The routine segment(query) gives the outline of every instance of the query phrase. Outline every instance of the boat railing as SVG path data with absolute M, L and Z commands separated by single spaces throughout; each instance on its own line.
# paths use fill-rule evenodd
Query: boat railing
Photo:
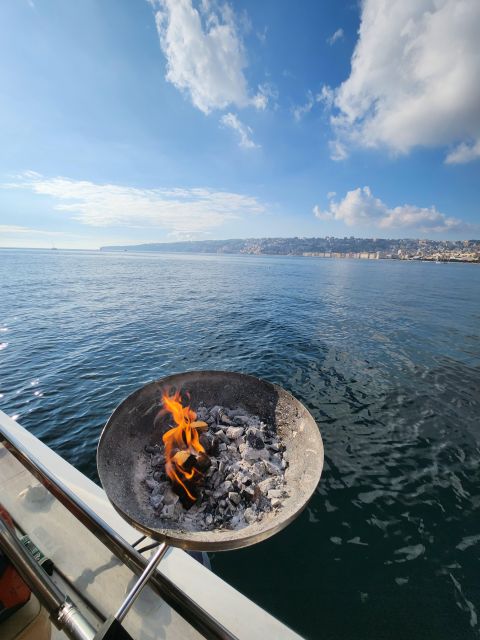
M 57 477 L 38 459 L 32 453 L 0 420 L 0 441 L 17 460 L 80 522 L 123 563 L 135 574 L 141 575 L 148 561 L 65 484 Z M 184 619 L 202 635 L 207 638 L 229 640 L 237 638 L 215 618 L 161 572 L 156 571 L 149 581 L 149 586 Z

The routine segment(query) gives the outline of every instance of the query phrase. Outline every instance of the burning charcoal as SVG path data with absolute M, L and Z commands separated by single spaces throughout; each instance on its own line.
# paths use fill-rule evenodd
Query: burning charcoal
M 219 497 L 229 494 L 228 493 L 232 487 L 232 485 L 231 481 L 226 480 L 218 486 L 217 490 L 216 490 L 214 496 Z
M 257 502 L 257 508 L 259 511 L 263 511 L 265 512 L 270 511 L 271 507 L 271 505 L 270 501 L 266 497 L 262 495 Z
M 161 517 L 168 518 L 187 531 L 209 531 L 215 528 L 237 529 L 261 520 L 265 513 L 280 508 L 286 495 L 282 469 L 287 467 L 286 457 L 282 455 L 284 448 L 275 431 L 263 423 L 258 416 L 252 415 L 240 408 L 233 409 L 217 406 L 210 408 L 202 405 L 197 408 L 195 420 L 186 423 L 198 434 L 199 447 L 187 440 L 184 433 L 171 444 L 169 455 L 182 482 L 176 482 L 166 477 L 166 466 L 162 444 L 151 446 L 146 452 L 149 468 L 148 482 L 144 481 L 149 491 L 148 497 L 152 509 Z M 186 477 L 191 471 L 196 471 L 192 477 Z
M 272 475 L 281 475 L 281 471 L 280 468 L 271 462 L 265 459 L 263 463 L 267 472 Z
M 175 464 L 186 472 L 190 473 L 196 464 L 197 459 L 196 456 L 187 451 L 182 450 L 176 452 L 172 459 Z
M 153 490 L 151 494 L 152 496 L 163 495 L 165 491 L 165 484 L 163 483 L 158 483 L 156 487 Z
M 269 495 L 269 491 L 272 490 L 275 485 L 275 479 L 274 477 L 270 477 L 258 483 L 258 486 L 263 493 Z
M 243 427 L 239 427 L 229 426 L 226 431 L 226 435 L 229 439 L 234 440 L 235 440 L 243 435 L 244 431 Z
M 242 514 L 236 513 L 237 514 L 233 515 L 228 525 L 230 529 L 235 529 L 239 527 L 242 523 L 243 522 L 243 518 Z
M 260 449 L 256 449 L 248 445 L 247 446 L 242 453 L 242 457 L 246 460 L 250 460 L 250 461 L 262 459 L 266 461 L 269 457 L 268 451 L 264 448 Z
M 159 483 L 154 480 L 150 478 L 148 478 L 145 480 L 145 484 L 150 491 L 152 491 L 157 487 L 159 486 Z
M 221 406 L 217 405 L 216 405 L 210 409 L 209 414 L 216 420 L 218 420 L 220 414 L 223 413 L 223 409 Z
M 209 436 L 203 433 L 199 436 L 200 445 L 201 444 L 207 454 L 211 452 L 212 445 L 212 441 L 209 437 Z
M 147 454 L 155 454 L 159 452 L 159 448 L 158 445 L 150 446 L 151 445 L 146 445 L 144 449 Z
M 253 448 L 259 450 L 263 449 L 265 446 L 263 439 L 258 435 L 257 436 L 254 432 L 250 432 L 247 436 L 247 443 Z
M 196 459 L 195 466 L 200 472 L 204 473 L 209 468 L 211 463 L 210 459 L 207 455 L 203 453 L 199 453 Z
M 198 421 L 199 420 L 203 420 L 202 421 L 206 420 L 208 416 L 208 412 L 206 408 L 203 406 L 199 406 L 196 412 Z
M 252 472 L 257 475 L 261 477 L 264 476 L 265 472 L 265 467 L 262 461 L 258 461 L 252 466 L 251 471 Z
M 167 518 L 172 518 L 174 514 L 175 510 L 175 505 L 173 504 L 168 504 L 163 507 L 161 514 L 162 517 Z
M 234 492 L 229 492 L 228 495 L 229 500 L 236 505 L 238 505 L 239 504 L 241 500 L 241 496 L 238 493 Z
M 248 524 L 252 524 L 256 519 L 255 513 L 252 508 L 247 508 L 244 512 L 244 517 L 246 521 Z
M 150 503 L 155 510 L 159 509 L 161 505 L 162 507 L 163 501 L 163 500 L 162 496 L 158 495 L 152 495 L 150 498 Z
M 174 505 L 178 502 L 179 498 L 179 496 L 175 493 L 171 487 L 168 487 L 164 494 L 164 503 L 167 505 Z
M 268 446 L 269 449 L 275 452 L 277 452 L 280 450 L 280 446 L 279 443 L 278 443 L 274 441 L 274 442 L 269 443 Z
M 261 427 L 257 425 L 253 426 L 254 425 L 249 425 L 251 426 L 248 426 L 246 431 L 247 435 L 251 434 L 260 436 L 261 437 L 265 436 L 265 434 Z
M 218 456 L 219 452 L 219 448 L 220 440 L 216 437 L 214 436 L 211 441 L 211 444 L 210 455 L 214 457 Z
M 231 444 L 227 446 L 227 450 L 229 451 L 231 458 L 233 458 L 237 457 L 238 450 L 236 444 Z
M 264 493 L 260 487 L 259 485 L 258 485 L 254 487 L 254 494 L 253 498 L 256 503 L 258 503 L 263 496 L 264 498 Z
M 219 429 L 216 433 L 215 435 L 217 439 L 221 442 L 226 443 L 224 444 L 229 444 L 230 441 L 225 432 L 221 429 Z
M 245 487 L 241 492 L 241 496 L 247 501 L 252 501 L 254 498 L 254 489 L 253 489 L 249 487 Z
M 233 423 L 229 416 L 225 412 L 221 412 L 218 417 L 219 421 L 220 422 L 226 425 L 233 425 Z
M 199 432 L 201 431 L 205 431 L 208 429 L 208 425 L 205 421 L 198 421 L 198 420 L 191 423 L 190 426 L 195 429 Z
M 158 455 L 153 456 L 151 460 L 151 463 L 152 467 L 159 467 L 164 466 L 165 462 L 165 456 L 161 454 L 156 454 Z

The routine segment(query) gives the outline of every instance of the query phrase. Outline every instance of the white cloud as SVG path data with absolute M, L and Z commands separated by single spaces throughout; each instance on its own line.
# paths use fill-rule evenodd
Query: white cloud
M 292 111 L 295 121 L 298 122 L 307 114 L 311 111 L 315 104 L 316 100 L 313 95 L 312 91 L 307 91 L 307 101 L 302 105 L 298 105 L 292 109 Z
M 307 91 L 307 101 L 302 105 L 298 105 L 293 108 L 292 111 L 295 121 L 299 122 L 305 115 L 311 112 L 316 103 L 323 103 L 326 109 L 330 109 L 333 105 L 335 96 L 335 92 L 328 86 L 324 85 L 319 93 L 314 95 L 311 90 Z
M 247 125 L 241 122 L 235 114 L 231 113 L 227 113 L 226 115 L 222 116 L 220 120 L 223 125 L 230 128 L 235 131 L 239 138 L 239 146 L 251 149 L 260 147 L 252 140 L 252 129 Z
M 46 230 L 34 229 L 26 227 L 14 225 L 0 225 L 0 236 L 3 234 L 16 235 L 23 234 L 34 235 L 57 236 L 61 236 L 65 235 L 63 232 L 51 231 Z
M 264 45 L 266 44 L 268 31 L 268 26 L 265 26 L 262 31 L 257 31 L 256 35 L 261 44 Z
M 251 99 L 251 103 L 256 109 L 263 110 L 267 108 L 269 101 L 273 101 L 274 108 L 278 107 L 277 106 L 276 101 L 279 95 L 276 86 L 271 83 L 264 83 L 259 85 L 257 94 Z
M 344 143 L 339 140 L 333 140 L 329 142 L 330 156 L 332 160 L 337 161 L 341 161 L 345 160 L 348 156 L 348 152 L 346 147 Z
M 323 85 L 321 90 L 319 94 L 317 94 L 316 98 L 317 102 L 323 103 L 326 108 L 330 108 L 334 105 L 335 93 L 328 85 Z
M 97 227 L 107 227 L 120 226 L 136 228 L 160 227 L 178 233 L 198 233 L 221 225 L 226 221 L 246 215 L 263 213 L 266 209 L 256 198 L 236 193 L 217 191 L 205 188 L 145 189 L 108 184 L 99 184 L 62 177 L 46 178 L 33 172 L 28 172 L 18 177 L 13 183 L 4 184 L 2 188 L 15 188 L 29 190 L 37 194 L 52 197 L 56 202 L 54 209 L 67 213 L 74 219 L 86 225 Z
M 324 221 L 339 221 L 344 223 L 348 226 L 365 226 L 376 227 L 380 229 L 399 229 L 406 228 L 424 233 L 439 233 L 464 229 L 469 226 L 455 218 L 446 216 L 434 207 L 426 208 L 406 204 L 401 206 L 390 208 L 378 198 L 374 197 L 368 186 L 349 191 L 343 199 L 338 202 L 333 200 L 333 196 L 329 193 L 329 204 L 327 210 L 322 210 L 316 205 L 313 210 L 316 217 Z
M 470 144 L 466 143 L 462 143 L 459 145 L 448 154 L 445 160 L 446 163 L 451 164 L 457 164 L 466 163 L 474 160 L 480 157 L 480 139 L 475 143 Z
M 216 109 L 224 109 L 231 105 L 241 108 L 251 105 L 264 110 L 267 103 L 267 96 L 263 96 L 261 89 L 257 95 L 251 98 L 244 72 L 247 63 L 244 47 L 232 8 L 227 4 L 218 5 L 214 2 L 203 0 L 198 9 L 194 7 L 192 0 L 149 0 L 156 9 L 156 22 L 162 48 L 167 60 L 167 70 L 166 79 L 179 89 L 188 93 L 194 106 L 206 114 Z
M 252 99 L 252 103 L 255 108 L 263 111 L 267 108 L 268 104 L 268 96 L 260 90 Z
M 338 28 L 327 40 L 328 45 L 332 45 L 337 41 L 342 38 L 343 40 L 344 34 L 343 28 Z
M 459 145 L 447 158 L 447 162 L 465 162 L 480 157 L 480 56 L 478 52 L 480 37 L 480 2 L 476 0 L 364 0 L 358 41 L 353 56 L 350 77 L 336 90 L 335 105 L 339 111 L 331 120 L 339 140 L 365 147 L 386 147 L 396 153 L 406 153 L 416 146 L 437 147 Z

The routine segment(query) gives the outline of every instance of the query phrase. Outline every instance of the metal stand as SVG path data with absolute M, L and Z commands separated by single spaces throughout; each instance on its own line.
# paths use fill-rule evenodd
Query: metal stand
M 169 548 L 166 543 L 161 543 L 135 584 L 114 616 L 111 616 L 104 624 L 100 630 L 95 636 L 94 640 L 130 640 L 131 636 L 124 629 L 121 624 L 125 617 L 145 586 Z

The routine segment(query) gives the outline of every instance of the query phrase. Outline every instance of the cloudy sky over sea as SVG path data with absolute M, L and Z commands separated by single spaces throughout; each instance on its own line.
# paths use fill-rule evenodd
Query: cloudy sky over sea
M 0 10 L 0 246 L 96 248 L 101 245 L 191 239 L 275 236 L 326 236 L 480 238 L 480 2 L 476 0 L 350 0 L 334 2 L 274 0 L 228 2 L 180 0 L 2 0 Z

